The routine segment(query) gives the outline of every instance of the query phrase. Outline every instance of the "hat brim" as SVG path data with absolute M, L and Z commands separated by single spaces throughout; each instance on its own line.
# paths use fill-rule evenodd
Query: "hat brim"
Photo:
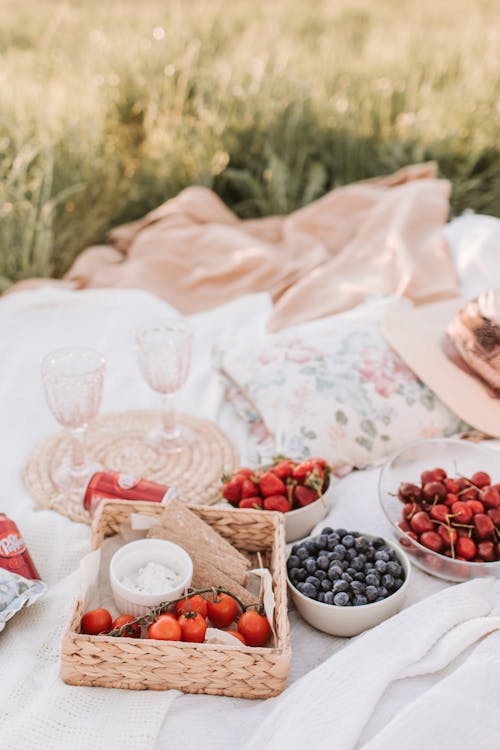
M 456 414 L 467 423 L 479 431 L 496 438 L 500 438 L 500 399 L 492 397 L 479 380 L 463 371 L 449 360 L 442 348 L 442 341 L 449 323 L 467 300 L 459 298 L 422 306 L 413 306 L 404 299 L 390 306 L 382 322 L 382 332 L 385 339 L 415 374 Z

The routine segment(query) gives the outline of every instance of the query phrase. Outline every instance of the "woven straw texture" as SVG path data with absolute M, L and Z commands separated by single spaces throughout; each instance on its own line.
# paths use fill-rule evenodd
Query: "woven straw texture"
M 234 471 L 238 463 L 238 455 L 229 438 L 211 421 L 185 414 L 177 414 L 178 423 L 189 428 L 193 439 L 182 452 L 175 454 L 159 454 L 146 443 L 145 436 L 159 419 L 158 413 L 153 411 L 128 411 L 109 414 L 98 419 L 87 429 L 85 440 L 86 451 L 89 457 L 103 466 L 104 470 L 131 474 L 174 487 L 181 499 L 191 503 L 211 504 L 220 500 L 220 478 L 222 474 Z M 70 447 L 66 434 L 62 431 L 41 441 L 29 456 L 24 472 L 25 482 L 38 508 L 56 510 L 74 521 L 90 523 L 90 515 L 83 507 L 81 494 L 71 495 L 58 489 L 52 479 L 52 472 L 69 455 Z
M 275 621 L 276 643 L 273 648 L 258 648 L 156 641 L 147 639 L 114 638 L 106 636 L 89 636 L 78 633 L 82 611 L 82 601 L 77 600 L 70 623 L 62 642 L 61 675 L 65 682 L 76 685 L 137 689 L 178 689 L 184 692 L 251 698 L 267 698 L 278 694 L 285 688 L 290 662 L 290 646 L 287 610 L 285 536 L 284 521 L 282 514 L 248 510 L 230 510 L 200 506 L 190 506 L 192 510 L 241 551 L 261 552 L 269 559 L 275 599 Z M 131 512 L 159 515 L 163 510 L 153 503 L 142 503 L 105 501 L 99 508 L 93 521 L 92 545 L 95 550 L 106 536 L 112 534 Z

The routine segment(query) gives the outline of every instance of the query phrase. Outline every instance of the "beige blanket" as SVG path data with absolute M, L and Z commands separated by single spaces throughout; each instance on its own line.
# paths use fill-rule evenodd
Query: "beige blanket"
M 436 164 L 429 163 L 405 168 L 390 176 L 356 183 L 336 189 L 314 203 L 289 215 L 241 221 L 210 190 L 200 187 L 188 188 L 140 220 L 113 230 L 107 245 L 92 247 L 82 252 L 60 284 L 78 288 L 100 287 L 141 288 L 160 296 L 185 314 L 206 310 L 247 293 L 269 291 L 276 305 L 269 323 L 270 331 L 331 314 L 353 307 L 371 294 L 393 294 L 407 296 L 418 304 L 457 295 L 458 284 L 442 230 L 448 216 L 450 187 L 448 181 L 436 179 Z M 30 280 L 13 288 L 24 288 L 46 282 Z

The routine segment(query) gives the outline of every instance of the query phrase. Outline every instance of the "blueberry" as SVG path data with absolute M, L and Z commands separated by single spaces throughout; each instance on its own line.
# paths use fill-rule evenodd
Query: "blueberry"
M 355 572 L 361 571 L 363 568 L 363 562 L 358 559 L 360 558 L 356 557 L 355 558 L 351 560 L 351 567 L 354 571 Z
M 364 592 L 365 590 L 365 586 L 362 582 L 355 580 L 350 583 L 350 588 L 354 593 L 359 594 Z
M 398 577 L 394 579 L 394 591 L 400 588 L 403 584 L 403 579 Z
M 379 586 L 377 590 L 378 596 L 385 598 L 388 596 L 389 596 L 389 592 L 386 587 L 382 586 Z
M 325 593 L 324 591 L 320 591 L 317 596 L 317 601 L 320 602 L 324 603 L 325 601 Z
M 346 552 L 346 558 L 350 561 L 351 561 L 355 558 L 357 554 L 356 550 L 352 547 L 350 548 L 348 548 Z
M 318 547 L 319 548 L 323 548 L 327 546 L 328 542 L 328 535 L 322 534 L 320 534 L 316 539 L 316 543 Z
M 316 587 L 311 584 L 306 582 L 302 586 L 302 593 L 306 596 L 313 599 L 317 599 L 318 592 L 316 588 Z
M 342 567 L 343 571 L 346 571 L 349 566 L 350 568 L 350 561 L 346 560 L 342 560 L 341 562 L 340 560 L 340 566 Z
M 305 581 L 308 575 L 306 570 L 302 567 L 297 569 L 296 577 L 298 581 Z
M 298 580 L 297 575 L 299 571 L 299 569 L 295 567 L 289 570 L 289 577 L 292 582 L 293 582 L 296 580 Z
M 303 561 L 303 566 L 309 574 L 314 574 L 317 568 L 317 563 L 315 559 L 311 557 L 308 557 L 307 559 Z
M 295 554 L 299 557 L 300 560 L 305 560 L 309 555 L 309 554 L 305 546 L 301 546 L 297 549 Z
M 355 572 L 354 578 L 355 580 L 360 581 L 364 583 L 365 581 L 365 574 L 362 572 L 357 572 L 356 574 Z
M 345 529 L 341 528 L 335 530 L 339 537 L 342 537 L 348 534 L 348 531 Z
M 355 543 L 355 541 L 354 537 L 350 534 L 346 534 L 343 538 L 342 541 L 343 545 L 347 548 L 353 547 Z
M 333 581 L 341 577 L 343 570 L 342 568 L 336 565 L 331 565 L 328 571 L 328 577 Z
M 372 540 L 371 543 L 373 547 L 377 548 L 385 546 L 385 541 L 383 538 L 377 537 Z
M 340 606 L 345 606 L 349 604 L 349 598 L 346 592 L 340 592 L 336 593 L 333 600 L 335 605 Z
M 300 566 L 300 560 L 296 555 L 292 555 L 288 558 L 287 563 L 287 565 L 288 569 L 289 569 Z
M 333 551 L 339 555 L 340 559 L 342 559 L 345 557 L 346 549 L 343 544 L 337 544 L 334 549 Z
M 355 548 L 360 552 L 366 552 L 369 548 L 369 543 L 366 537 L 360 536 L 359 537 L 355 539 Z
M 331 605 L 334 603 L 334 596 L 333 592 L 329 591 L 324 593 L 324 603 Z
M 360 563 L 364 565 L 367 561 L 367 558 L 365 554 L 363 553 L 359 553 L 355 559 L 359 560 Z
M 353 578 L 357 571 L 354 568 L 351 567 L 347 568 L 345 572 Z
M 359 594 L 354 597 L 353 602 L 353 606 L 359 606 L 366 605 L 368 602 L 368 598 L 367 600 L 366 596 L 360 595 Z
M 330 551 L 333 550 L 336 545 L 340 543 L 340 537 L 336 534 L 329 534 L 328 537 L 327 546 Z
M 301 545 L 297 544 L 295 544 L 292 546 L 291 553 L 292 555 L 296 555 L 297 551 Z
M 340 579 L 333 582 L 332 590 L 336 593 L 341 592 L 346 592 L 349 590 L 349 586 L 348 582 L 347 582 L 342 579 Z
M 376 560 L 374 564 L 374 566 L 377 571 L 378 572 L 382 574 L 386 572 L 387 564 L 385 561 L 381 560 Z
M 387 573 L 395 577 L 401 577 L 401 575 L 403 571 L 401 565 L 400 565 L 396 562 L 391 561 L 387 563 Z
M 317 566 L 322 570 L 327 571 L 330 566 L 330 561 L 328 557 L 326 556 L 319 556 L 317 560 Z
M 378 550 L 375 554 L 375 559 L 384 561 L 385 563 L 389 562 L 390 558 L 388 553 L 386 551 L 382 550 Z
M 370 603 L 375 601 L 378 595 L 378 591 L 376 587 L 372 585 L 368 585 L 365 590 L 365 595 L 367 599 Z
M 366 562 L 364 565 L 364 571 L 367 575 L 368 574 L 373 571 L 373 566 L 370 562 Z
M 327 574 L 325 571 L 321 570 L 317 570 L 315 573 L 316 578 L 318 578 L 318 580 L 322 581 L 327 578 Z
M 305 582 L 311 584 L 317 588 L 321 587 L 320 586 L 320 581 L 314 576 L 308 576 Z
M 380 579 L 378 575 L 372 573 L 365 575 L 365 581 L 368 586 L 378 586 L 380 583 Z
M 322 580 L 320 584 L 320 590 L 327 591 L 331 591 L 332 589 L 332 582 L 327 578 L 323 580 Z
M 319 550 L 316 556 L 318 558 L 323 556 L 328 557 L 330 553 L 331 552 L 327 549 L 326 548 L 322 549 L 319 549 Z
M 312 539 L 308 539 L 304 544 L 305 547 L 310 555 L 314 555 L 317 551 L 317 547 L 316 542 Z
M 353 580 L 352 576 L 350 575 L 346 572 L 344 572 L 340 578 L 348 583 L 351 583 Z
M 334 533 L 333 529 L 330 527 L 326 527 L 321 531 L 321 535 L 330 535 Z
M 384 597 L 382 596 L 378 596 L 375 600 L 376 602 L 383 601 L 384 601 Z
M 384 574 L 381 579 L 381 582 L 384 587 L 390 591 L 394 589 L 394 582 L 395 580 L 393 576 L 389 574 Z

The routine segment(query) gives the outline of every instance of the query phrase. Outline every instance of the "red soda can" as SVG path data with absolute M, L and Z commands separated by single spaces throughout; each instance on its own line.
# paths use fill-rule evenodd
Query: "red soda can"
M 3 513 L 0 513 L 0 566 L 29 580 L 37 579 L 40 580 L 40 576 L 30 556 L 25 543 L 16 524 Z
M 83 502 L 85 509 L 92 515 L 102 500 L 106 499 L 139 501 L 165 503 L 177 494 L 174 488 L 130 475 L 125 473 L 97 472 L 91 478 L 86 489 Z

